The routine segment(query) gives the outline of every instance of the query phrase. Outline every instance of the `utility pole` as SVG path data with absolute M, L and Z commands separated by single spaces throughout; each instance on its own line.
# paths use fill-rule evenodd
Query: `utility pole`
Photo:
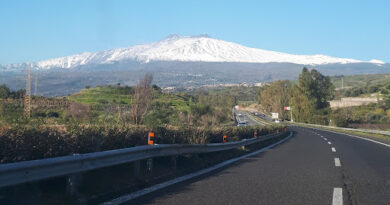
M 342 89 L 344 89 L 343 76 L 341 80 L 342 80 Z
M 38 73 L 36 70 L 35 74 L 34 78 L 35 76 L 34 83 L 34 96 L 37 96 L 38 92 L 37 91 L 38 77 Z
M 27 71 L 26 89 L 26 90 L 24 102 L 24 114 L 27 119 L 29 119 L 31 115 L 31 75 L 30 70 L 31 65 L 29 63 Z

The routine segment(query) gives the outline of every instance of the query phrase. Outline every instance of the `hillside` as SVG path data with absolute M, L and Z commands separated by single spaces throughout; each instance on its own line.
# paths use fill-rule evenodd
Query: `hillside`
M 338 75 L 331 78 L 332 83 L 335 85 L 337 92 L 337 98 L 344 97 L 387 97 L 390 93 L 390 74 L 380 74 L 382 75 L 375 74 L 368 74 L 364 75 L 339 76 Z M 343 82 L 343 89 L 342 86 L 342 80 Z

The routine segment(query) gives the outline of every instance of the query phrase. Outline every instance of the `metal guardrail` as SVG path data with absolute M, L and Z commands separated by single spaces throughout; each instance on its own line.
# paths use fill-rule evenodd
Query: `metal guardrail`
M 290 124 L 294 124 L 310 126 L 325 128 L 337 129 L 342 130 L 351 131 L 355 131 L 369 133 L 377 134 L 388 135 L 390 136 L 390 132 L 388 131 L 373 130 L 365 129 L 361 129 L 347 128 L 331 126 L 318 125 L 314 124 L 301 123 L 295 122 L 291 123 L 290 121 Z
M 224 143 L 198 144 L 170 144 L 147 146 L 140 146 L 129 148 L 121 149 L 99 152 L 52 158 L 4 164 L 0 165 L 0 187 L 2 187 L 51 178 L 53 177 L 74 174 L 90 170 L 146 159 L 157 157 L 178 155 L 196 153 L 204 153 L 228 150 L 268 140 L 283 135 L 283 132 L 278 134 L 273 134 L 257 137 L 259 138 L 245 139 L 240 141 Z

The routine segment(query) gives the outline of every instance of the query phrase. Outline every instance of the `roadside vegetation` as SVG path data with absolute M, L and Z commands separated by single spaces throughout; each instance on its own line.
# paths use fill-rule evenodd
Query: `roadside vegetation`
M 369 75 L 328 77 L 323 75 L 314 69 L 310 71 L 304 67 L 297 82 L 285 81 L 276 81 L 259 89 L 258 96 L 258 103 L 263 113 L 276 112 L 280 113 L 280 119 L 291 120 L 291 111 L 283 110 L 284 106 L 290 106 L 292 110 L 292 116 L 294 121 L 298 122 L 345 127 L 361 128 L 385 130 L 390 130 L 390 80 L 389 75 Z M 338 108 L 333 110 L 330 109 L 329 101 L 336 98 L 347 97 L 372 97 L 372 95 L 381 99 L 376 103 L 371 103 L 367 105 Z M 341 78 L 344 78 L 344 89 L 341 89 Z
M 135 87 L 115 85 L 88 87 L 75 94 L 65 97 L 53 97 L 31 96 L 31 118 L 24 117 L 24 91 L 11 92 L 5 85 L 0 87 L 0 163 L 37 159 L 81 153 L 85 153 L 143 145 L 147 144 L 147 133 L 151 131 L 155 132 L 155 143 L 159 144 L 180 143 L 199 143 L 222 142 L 222 135 L 228 135 L 228 142 L 245 138 L 252 138 L 255 131 L 260 135 L 272 132 L 281 126 L 267 127 L 236 127 L 233 120 L 232 109 L 241 95 L 227 93 L 223 91 L 215 91 L 209 92 L 200 90 L 192 93 L 165 93 L 156 85 L 152 85 L 153 75 L 145 75 Z
M 390 74 L 366 74 L 368 75 L 363 75 L 341 76 L 337 76 L 331 77 L 331 82 L 335 85 L 336 91 L 336 98 L 343 97 L 355 97 L 376 96 L 380 96 L 384 95 L 387 96 L 390 92 Z
M 323 75 L 314 69 L 310 71 L 306 68 L 303 68 L 302 72 L 299 76 L 298 83 L 293 85 L 290 81 L 276 81 L 264 87 L 259 90 L 258 102 L 265 113 L 276 112 L 280 114 L 280 118 L 291 120 L 289 111 L 284 110 L 285 105 L 291 107 L 293 120 L 299 122 L 325 124 L 328 122 L 328 116 L 330 112 L 329 100 L 333 99 L 334 95 L 334 87 L 329 77 Z

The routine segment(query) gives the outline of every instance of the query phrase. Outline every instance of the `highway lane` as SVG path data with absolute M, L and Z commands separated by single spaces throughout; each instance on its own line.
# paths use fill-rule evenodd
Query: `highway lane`
M 299 128 L 301 129 L 308 130 L 315 133 L 321 137 L 326 138 L 331 148 L 334 148 L 336 155 L 340 157 L 343 177 L 345 185 L 349 193 L 351 200 L 356 204 L 390 204 L 390 147 L 361 139 L 349 136 L 316 129 L 306 128 Z
M 336 204 L 390 204 L 390 147 L 341 134 L 333 133 L 326 131 L 300 127 L 291 127 L 296 132 L 295 136 L 288 141 L 270 150 L 203 177 L 165 189 L 143 197 L 131 202 L 131 204 Z
M 240 114 L 245 118 L 243 119 L 247 121 L 247 125 L 250 126 L 261 125 L 265 125 L 264 123 L 254 120 L 252 117 L 248 116 L 249 115 L 245 112 L 241 111 L 236 110 L 238 111 L 235 111 L 237 115 Z
M 312 130 L 299 128 L 291 128 L 296 132 L 295 136 L 286 142 L 270 150 L 250 158 L 245 159 L 233 165 L 203 177 L 184 183 L 173 186 L 143 197 L 129 203 L 130 204 L 342 204 L 352 204 L 351 198 L 345 188 L 345 172 L 343 172 L 344 158 L 341 153 L 332 151 L 331 146 L 339 143 L 335 140 L 332 145 L 316 134 Z M 386 197 L 373 201 L 370 200 L 371 204 L 381 204 Z M 341 166 L 337 166 L 335 159 L 337 156 L 341 162 Z

